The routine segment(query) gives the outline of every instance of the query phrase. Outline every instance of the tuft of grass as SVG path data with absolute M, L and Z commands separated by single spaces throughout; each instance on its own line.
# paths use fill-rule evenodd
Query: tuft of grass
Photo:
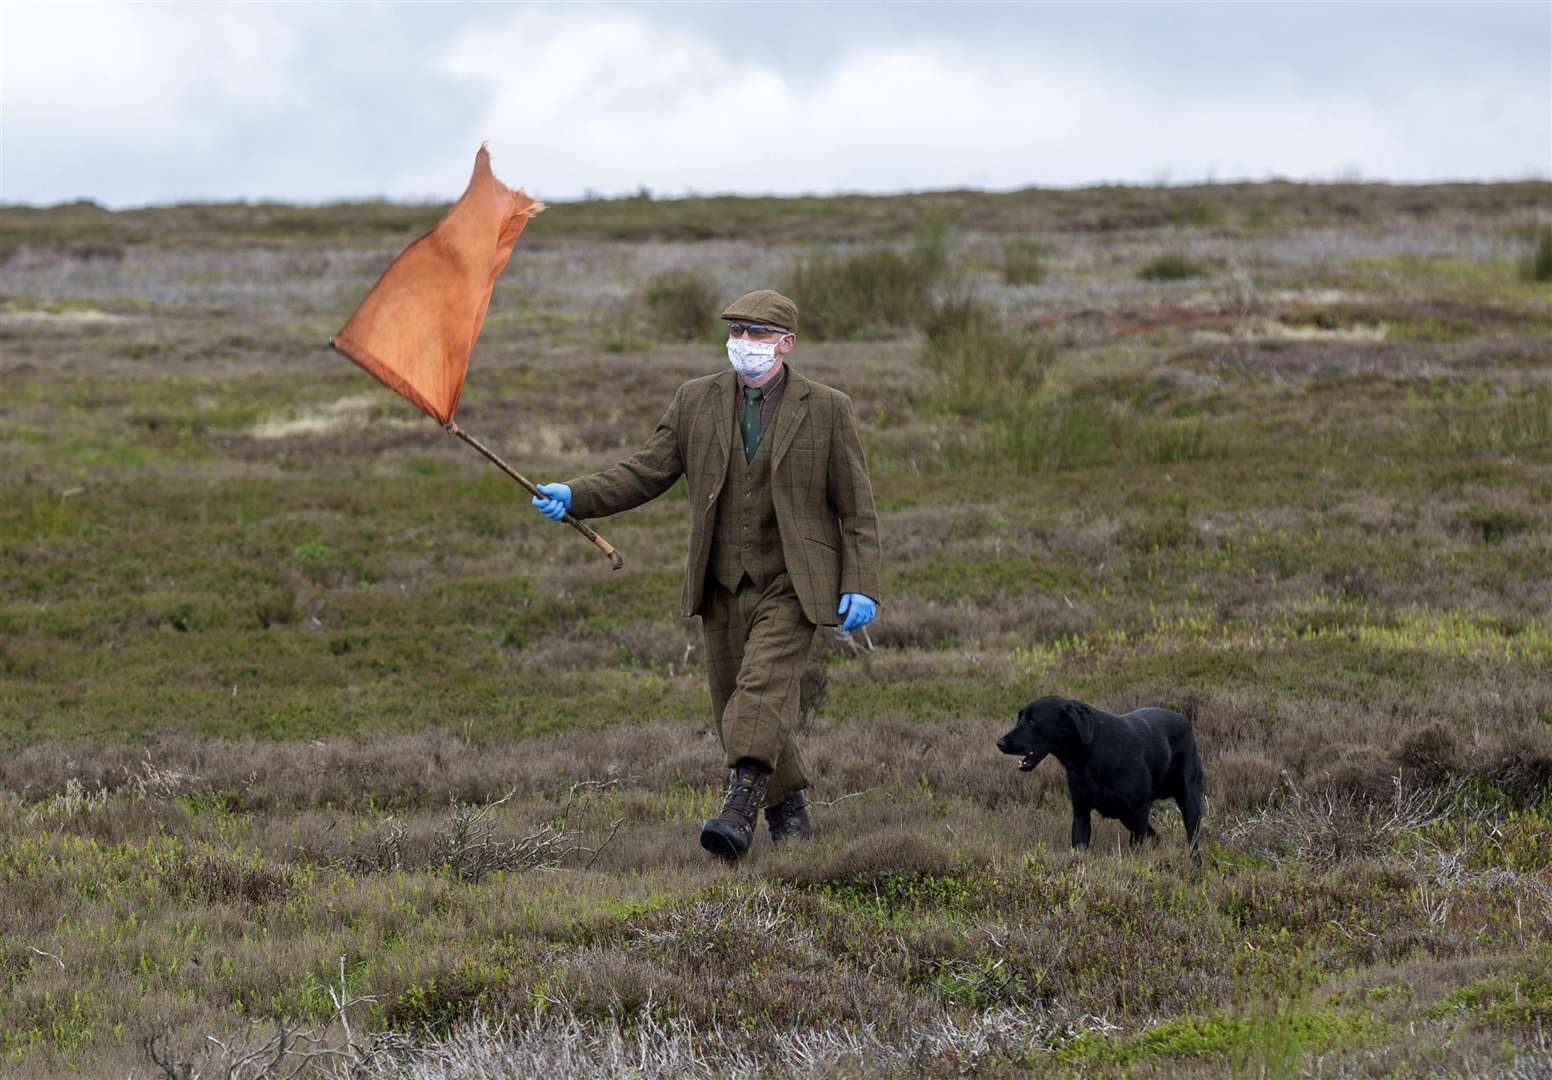
M 1517 971 L 1499 973 L 1455 989 L 1427 1011 L 1428 1017 L 1436 1019 L 1461 1014 L 1499 1027 L 1529 1029 L 1543 1026 L 1552 1020 L 1552 981 L 1543 972 Z
M 1539 232 L 1534 250 L 1525 258 L 1521 266 L 1521 279 L 1530 282 L 1552 282 L 1552 228 L 1543 227 Z
M 1408 431 L 1415 446 L 1431 450 L 1446 448 L 1450 453 L 1464 454 L 1490 452 L 1513 454 L 1534 453 L 1552 444 L 1552 386 L 1536 384 L 1499 393 L 1486 380 L 1474 380 L 1468 383 L 1430 387 L 1426 394 L 1408 390 L 1408 406 L 1419 415 Z
M 287 586 L 277 586 L 262 593 L 255 599 L 253 604 L 255 620 L 260 629 L 268 629 L 273 626 L 288 626 L 295 623 L 300 616 L 300 612 L 295 589 Z
M 1046 270 L 1043 260 L 1045 252 L 1044 245 L 1036 238 L 1024 236 L 1006 238 L 1002 244 L 1003 267 L 1003 279 L 1009 285 L 1032 285 L 1042 283 L 1046 277 Z
M 1205 228 L 1220 224 L 1223 219 L 1222 211 L 1212 203 L 1197 201 L 1191 201 L 1176 207 L 1169 215 L 1170 224 L 1176 227 L 1186 227 Z
M 1472 506 L 1456 512 L 1455 521 L 1472 532 L 1485 544 L 1492 545 L 1501 543 L 1510 537 L 1534 528 L 1538 522 L 1538 518 L 1513 508 Z
M 622 315 L 611 326 L 602 343 L 605 352 L 616 355 L 628 353 L 649 352 L 653 345 L 653 340 L 639 331 L 632 316 Z
M 1141 279 L 1151 281 L 1179 281 L 1207 275 L 1207 271 L 1203 266 L 1180 253 L 1171 252 L 1160 255 L 1143 266 L 1139 273 Z
M 665 339 L 677 341 L 692 341 L 707 337 L 718 307 L 719 296 L 715 283 L 705 274 L 697 270 L 680 269 L 662 272 L 650 278 L 642 293 L 642 300 L 650 325 Z
M 926 326 L 927 340 L 922 355 L 923 363 L 936 375 L 943 404 L 952 411 L 968 415 L 993 415 L 1030 399 L 1042 385 L 1057 356 L 1056 345 L 1047 338 L 1025 330 L 1008 327 L 987 305 L 971 297 L 962 297 L 938 304 Z
M 795 261 L 784 289 L 798 305 L 803 333 L 821 340 L 849 340 L 893 336 L 908 328 L 921 325 L 932 316 L 935 293 L 947 274 L 948 266 L 945 239 L 939 230 L 921 234 L 908 250 L 889 247 L 868 248 L 842 255 L 819 250 Z
M 1170 418 L 1140 412 L 1123 403 L 1079 398 L 1042 398 L 1015 402 L 949 449 L 954 465 L 1031 473 L 1115 465 L 1170 465 L 1222 458 L 1225 449 L 1222 440 L 1214 437 L 1203 420 Z

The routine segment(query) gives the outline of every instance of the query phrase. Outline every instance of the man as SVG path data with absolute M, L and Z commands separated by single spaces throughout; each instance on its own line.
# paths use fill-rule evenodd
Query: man
M 599 472 L 560 484 L 542 484 L 533 505 L 556 521 L 568 510 L 579 519 L 607 516 L 639 506 L 668 490 L 682 474 L 687 478 L 692 533 L 680 614 L 701 614 L 713 711 L 730 779 L 721 813 L 703 825 L 700 844 L 712 853 L 734 862 L 748 850 L 762 806 L 774 843 L 812 835 L 805 790 L 810 782 L 793 734 L 798 716 L 800 679 L 816 625 L 838 625 L 848 633 L 872 621 L 879 596 L 879 545 L 873 496 L 849 397 L 801 375 L 784 362 L 796 345 L 797 311 L 793 301 L 771 290 L 757 290 L 739 298 L 721 314 L 729 329 L 727 351 L 732 370 L 684 382 L 646 445 L 630 458 Z

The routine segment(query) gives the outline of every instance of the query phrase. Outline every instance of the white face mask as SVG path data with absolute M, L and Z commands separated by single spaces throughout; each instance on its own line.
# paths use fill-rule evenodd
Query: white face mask
M 727 342 L 727 350 L 730 363 L 738 374 L 747 381 L 757 380 L 771 368 L 776 360 L 776 342 L 758 342 L 742 337 L 730 337 Z

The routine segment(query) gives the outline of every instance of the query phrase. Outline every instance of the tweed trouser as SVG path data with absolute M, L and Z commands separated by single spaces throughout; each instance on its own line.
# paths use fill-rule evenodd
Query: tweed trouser
M 793 736 L 799 716 L 800 682 L 816 627 L 805 617 L 788 573 L 782 572 L 762 589 L 745 576 L 734 593 L 708 577 L 702 615 L 707 667 L 716 726 L 729 769 L 745 756 L 768 765 L 773 771 L 766 795 L 766 805 L 777 805 L 794 792 L 810 786 L 804 763 Z

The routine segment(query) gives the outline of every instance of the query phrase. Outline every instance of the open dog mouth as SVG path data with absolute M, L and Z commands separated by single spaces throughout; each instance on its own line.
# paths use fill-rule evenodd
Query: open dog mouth
M 1040 755 L 1035 752 L 1031 752 L 1024 755 L 1020 760 L 1018 765 L 1019 771 L 1032 771 L 1038 763 Z

